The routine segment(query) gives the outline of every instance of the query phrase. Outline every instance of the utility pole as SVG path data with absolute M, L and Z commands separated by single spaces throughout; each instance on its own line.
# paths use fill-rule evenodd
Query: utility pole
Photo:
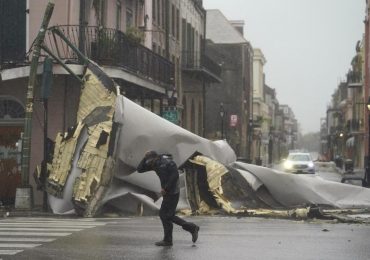
M 32 58 L 30 68 L 29 82 L 27 87 L 26 106 L 24 133 L 22 142 L 21 177 L 21 187 L 16 189 L 16 194 L 15 207 L 18 209 L 31 209 L 33 203 L 32 188 L 29 183 L 30 158 L 31 154 L 31 147 L 32 125 L 33 108 L 34 100 L 34 90 L 36 83 L 38 63 L 41 51 L 41 47 L 44 41 L 45 35 L 53 12 L 54 6 L 54 0 L 50 0 L 46 8 L 41 26 L 37 36 L 35 40 L 32 54 Z

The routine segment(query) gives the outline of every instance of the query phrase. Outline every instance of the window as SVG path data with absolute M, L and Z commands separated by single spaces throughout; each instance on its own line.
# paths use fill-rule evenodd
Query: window
M 175 7 L 172 3 L 171 18 L 171 31 L 173 36 L 175 37 L 176 32 L 175 31 L 176 27 L 175 26 L 175 22 L 176 16 Z
M 179 40 L 180 32 L 180 18 L 179 9 L 177 9 L 176 12 L 176 39 Z
M 161 26 L 162 23 L 161 8 L 163 4 L 162 0 L 158 0 L 157 7 L 158 24 L 158 26 Z
M 155 43 L 153 43 L 152 46 L 152 50 L 155 54 L 157 52 L 157 48 Z
M 162 0 L 162 27 L 165 28 L 167 20 L 166 15 L 166 10 L 165 12 L 166 8 L 166 1 Z
M 126 10 L 126 29 L 127 29 L 133 26 L 133 14 L 132 9 L 128 8 Z
M 190 126 L 190 131 L 194 133 L 195 133 L 196 128 L 195 123 L 195 119 L 196 115 L 195 110 L 194 100 L 192 100 L 191 103 L 191 111 Z
M 106 26 L 107 14 L 107 4 L 106 0 L 102 0 L 100 3 L 100 25 L 104 27 Z
M 199 101 L 198 118 L 198 134 L 202 134 L 203 130 L 202 132 L 203 128 L 203 110 L 202 103 L 203 102 Z
M 122 8 L 121 1 L 119 0 L 117 0 L 116 5 L 117 3 L 116 10 L 116 28 L 117 30 L 121 30 L 121 24 Z
M 186 21 L 185 19 L 182 19 L 182 51 L 186 51 L 187 50 L 186 31 L 187 30 Z
M 5 98 L 1 97 L 0 100 L 0 119 L 20 118 L 24 118 L 25 116 L 25 111 L 22 105 L 18 102 L 12 99 Z
M 156 10 L 157 12 L 156 7 L 156 1 L 158 0 L 152 0 L 152 17 L 154 22 L 156 19 Z
M 187 117 L 186 119 L 187 111 L 187 106 L 186 99 L 184 96 L 182 102 L 183 108 L 182 113 L 181 118 L 182 116 L 182 127 L 186 129 L 187 129 Z

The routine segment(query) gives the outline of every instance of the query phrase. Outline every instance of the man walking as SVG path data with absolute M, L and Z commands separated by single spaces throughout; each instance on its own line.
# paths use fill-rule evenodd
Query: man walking
M 179 185 L 179 174 L 175 162 L 165 155 L 160 155 L 154 151 L 147 152 L 142 160 L 139 164 L 136 170 L 140 173 L 153 170 L 159 177 L 161 185 L 161 192 L 163 199 L 159 213 L 160 219 L 161 219 L 164 231 L 164 236 L 163 240 L 155 243 L 158 246 L 172 246 L 173 244 L 172 236 L 173 230 L 173 223 L 174 223 L 180 226 L 185 230 L 191 233 L 193 242 L 195 243 L 198 237 L 199 226 L 195 225 L 194 223 L 188 222 L 175 215 L 177 206 L 179 199 L 180 188 Z

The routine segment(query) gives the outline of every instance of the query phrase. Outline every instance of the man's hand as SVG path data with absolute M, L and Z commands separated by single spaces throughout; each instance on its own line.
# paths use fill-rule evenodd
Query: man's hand
M 161 192 L 160 192 L 162 196 L 166 194 L 166 191 L 163 189 L 161 189 Z

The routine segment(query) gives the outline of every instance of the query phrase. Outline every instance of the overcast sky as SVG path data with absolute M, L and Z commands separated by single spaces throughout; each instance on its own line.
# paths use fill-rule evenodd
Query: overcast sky
M 303 133 L 319 131 L 321 117 L 325 117 L 327 106 L 335 89 L 350 67 L 350 63 L 355 53 L 356 42 L 361 39 L 364 32 L 365 0 L 226 0 L 204 0 L 204 8 L 209 9 L 220 9 L 229 20 L 245 20 L 245 38 L 252 43 L 253 48 L 260 48 L 264 54 L 267 62 L 264 68 L 266 76 L 266 84 L 276 89 L 279 102 L 291 106 L 299 122 Z

